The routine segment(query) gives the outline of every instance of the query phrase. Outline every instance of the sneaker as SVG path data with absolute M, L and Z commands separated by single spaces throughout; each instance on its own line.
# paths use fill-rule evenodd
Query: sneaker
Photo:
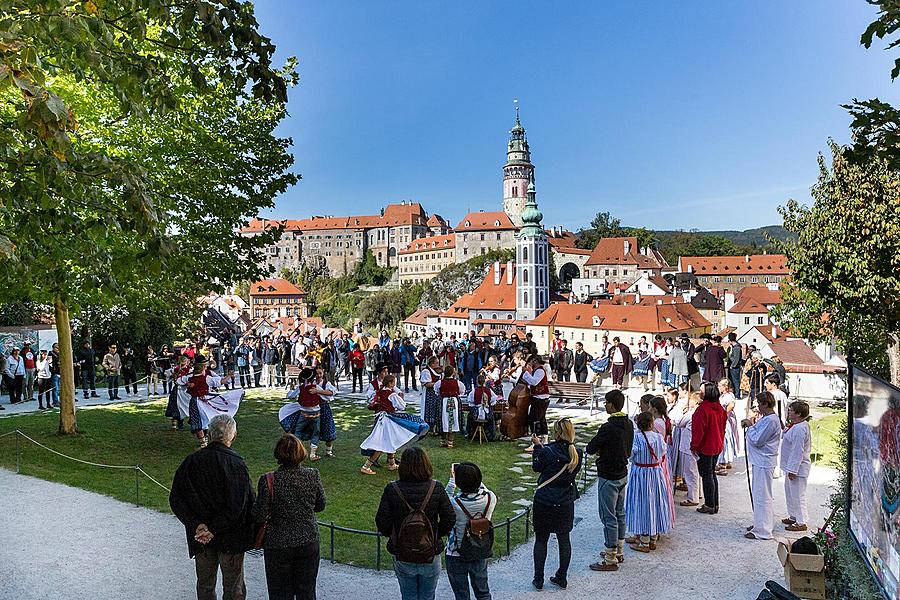
M 796 523 L 796 521 L 792 518 L 788 517 L 781 520 L 781 522 L 785 525 L 792 525 Z
M 376 475 L 375 471 L 368 467 L 364 466 L 360 469 L 360 473 L 367 475 Z
M 567 579 L 560 578 L 555 575 L 549 578 L 549 581 L 553 584 L 562 589 L 567 589 Z
M 311 456 L 310 454 L 310 460 L 311 462 L 315 462 L 321 460 L 321 457 L 317 456 L 316 454 L 312 454 Z

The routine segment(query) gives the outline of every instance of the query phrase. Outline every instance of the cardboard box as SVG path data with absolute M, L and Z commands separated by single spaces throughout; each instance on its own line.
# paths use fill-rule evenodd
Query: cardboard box
M 824 556 L 820 555 L 796 554 L 790 552 L 791 540 L 779 539 L 777 552 L 784 569 L 784 576 L 787 586 L 791 592 L 802 598 L 813 600 L 826 600 L 825 589 Z

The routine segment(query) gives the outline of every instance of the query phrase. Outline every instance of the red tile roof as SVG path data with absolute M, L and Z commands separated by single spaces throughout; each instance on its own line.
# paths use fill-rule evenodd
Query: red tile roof
M 771 290 L 765 286 L 746 286 L 735 293 L 735 300 L 739 301 L 745 298 L 750 298 L 761 304 L 768 306 L 773 305 L 781 304 L 781 290 Z
M 515 230 L 517 229 L 505 212 L 501 211 L 487 212 L 481 211 L 479 212 L 470 212 L 460 221 L 455 230 L 457 232 L 495 230 Z
M 782 362 L 787 372 L 816 373 L 830 373 L 843 372 L 844 368 L 825 364 L 821 358 L 813 351 L 804 340 L 779 340 L 771 342 L 769 346 Z
M 528 324 L 534 326 L 544 326 L 582 328 L 593 328 L 616 331 L 629 331 L 652 334 L 660 333 L 665 334 L 676 333 L 693 329 L 710 327 L 711 323 L 689 304 L 683 302 L 675 304 L 648 305 L 584 304 L 554 304 Z
M 790 272 L 786 264 L 786 256 L 779 254 L 766 254 L 762 255 L 728 256 L 700 257 L 679 257 L 679 270 L 683 272 L 692 267 L 695 274 L 700 275 L 722 275 L 763 274 L 788 275 Z
M 762 304 L 750 296 L 745 296 L 727 311 L 730 313 L 745 314 L 768 314 L 769 310 L 764 304 Z
M 284 279 L 274 278 L 276 279 L 267 279 L 256 282 L 250 285 L 249 290 L 250 296 L 285 295 L 306 295 L 306 292 L 302 290 L 290 282 Z
M 575 234 L 569 231 L 561 231 L 552 227 L 551 229 L 545 229 L 545 233 L 551 246 L 558 249 L 561 248 L 575 248 L 577 240 L 578 239 Z
M 654 268 L 658 269 L 667 266 L 665 260 L 659 252 L 653 249 L 648 250 L 649 254 L 641 254 L 636 237 L 617 237 L 613 238 L 600 238 L 585 265 L 597 265 L 616 264 L 633 265 L 645 269 Z
M 441 311 L 430 309 L 419 309 L 404 319 L 403 323 L 414 325 L 425 326 L 427 323 L 427 317 L 434 317 L 439 315 Z
M 456 238 L 455 234 L 442 235 L 419 238 L 413 241 L 405 248 L 399 251 L 400 254 L 406 254 L 451 248 L 455 249 L 456 243 Z
M 425 224 L 429 227 L 444 227 L 448 226 L 447 221 L 437 214 L 432 214 L 429 218 Z
M 368 229 L 380 227 L 411 225 L 425 225 L 427 221 L 424 210 L 419 202 L 405 204 L 390 204 L 385 207 L 383 216 L 378 215 L 372 216 L 328 217 L 319 216 L 303 219 L 272 220 L 268 219 L 254 219 L 240 231 L 246 233 L 260 232 L 270 227 L 277 227 L 283 223 L 287 231 L 331 230 L 342 229 Z

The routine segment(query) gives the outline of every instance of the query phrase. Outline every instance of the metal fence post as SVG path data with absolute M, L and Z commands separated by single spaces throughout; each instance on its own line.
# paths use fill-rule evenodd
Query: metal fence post
M 139 466 L 134 466 L 135 482 L 135 506 L 139 506 L 140 495 L 139 493 L 140 470 Z
M 506 551 L 508 557 L 510 554 L 510 519 L 508 516 L 506 519 Z
M 530 506 L 526 506 L 525 523 L 525 539 L 526 543 L 529 538 L 529 533 L 530 511 Z
M 376 532 L 376 570 L 380 572 L 381 554 L 381 536 L 380 532 Z
M 20 434 L 19 430 L 15 430 L 16 450 L 16 473 L 19 474 L 20 472 Z
M 335 536 L 334 523 L 332 520 L 330 523 L 330 561 L 332 564 L 335 562 L 334 555 L 334 548 Z

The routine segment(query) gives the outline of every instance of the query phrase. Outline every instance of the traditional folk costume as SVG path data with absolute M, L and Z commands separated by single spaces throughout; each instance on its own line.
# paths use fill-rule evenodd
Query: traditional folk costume
M 672 480 L 669 449 L 671 446 L 673 425 L 670 419 L 659 417 L 654 420 L 653 427 L 654 431 L 660 435 L 666 445 L 666 451 L 664 456 L 660 457 L 660 465 L 669 495 L 672 500 L 669 504 L 671 508 L 671 523 L 673 527 L 675 522 L 674 499 L 674 492 Z
M 649 550 L 650 543 L 655 541 L 659 534 L 666 533 L 672 528 L 673 522 L 672 517 L 673 513 L 672 500 L 661 465 L 666 453 L 666 444 L 662 436 L 654 431 L 636 433 L 634 437 L 631 458 L 631 468 L 628 475 L 626 502 L 626 528 L 640 538 L 640 547 Z
M 672 429 L 667 450 L 667 455 L 670 459 L 670 474 L 675 481 L 683 479 L 683 474 L 684 466 L 678 453 L 680 446 L 680 440 L 683 430 L 677 424 L 683 411 L 687 399 L 679 399 L 673 404 L 667 404 L 667 412 L 672 424 Z M 672 417 L 678 415 L 678 420 Z
M 360 445 L 363 456 L 371 456 L 377 452 L 383 452 L 392 455 L 408 443 L 418 439 L 427 434 L 429 427 L 419 416 L 404 412 L 406 404 L 402 396 L 394 389 L 382 389 L 377 392 L 370 406 L 378 411 L 371 433 Z
M 244 396 L 243 389 L 221 391 L 217 390 L 223 378 L 208 371 L 206 372 L 190 376 L 182 375 L 176 382 L 179 388 L 184 387 L 189 396 L 189 404 L 188 411 L 190 428 L 192 433 L 207 430 L 210 420 L 215 416 L 222 414 L 234 417 Z M 181 409 L 179 399 L 179 411 Z
M 441 404 L 439 420 L 442 434 L 445 435 L 459 432 L 461 428 L 460 425 L 462 408 L 460 400 L 460 396 L 464 393 L 463 387 L 458 379 L 454 378 L 444 378 L 435 384 L 434 388 L 441 400 Z M 452 447 L 452 440 L 447 443 Z
M 754 525 L 750 531 L 756 539 L 771 539 L 774 522 L 772 483 L 777 465 L 782 432 L 781 422 L 777 414 L 773 413 L 762 417 L 746 429 L 746 448 L 749 463 L 752 467 L 751 487 L 753 499 L 753 509 Z
M 319 439 L 326 443 L 326 456 L 333 457 L 333 444 L 336 437 L 336 427 L 331 404 L 331 400 L 337 392 L 337 388 L 331 383 L 326 380 L 317 381 L 317 385 L 324 393 L 320 394 L 320 434 Z
M 189 417 L 190 394 L 188 394 L 186 385 L 178 385 L 176 382 L 170 389 L 165 416 L 172 420 L 172 429 L 183 430 L 183 423 L 184 419 Z M 177 367 L 169 371 L 166 376 L 171 376 L 172 381 L 176 381 L 180 378 L 190 374 L 190 367 Z
M 731 392 L 727 392 L 721 395 L 720 402 L 726 411 L 727 416 L 723 450 L 718 459 L 719 465 L 731 465 L 736 458 L 738 454 L 739 443 L 738 438 L 738 424 L 734 409 L 728 411 L 728 405 L 736 402 L 735 396 Z
M 500 396 L 502 401 L 503 390 L 502 385 L 502 376 L 500 367 L 496 366 L 492 368 L 485 366 L 481 372 L 485 377 L 485 383 L 487 387 L 490 387 L 495 394 Z
M 785 474 L 784 483 L 785 497 L 789 520 L 793 522 L 788 524 L 807 525 L 808 517 L 806 491 L 810 469 L 811 435 L 809 423 L 805 420 L 799 423 L 789 425 L 784 431 L 781 442 L 780 467 Z M 788 475 L 793 474 L 795 479 L 791 480 Z
M 678 441 L 678 469 L 684 479 L 684 483 L 687 488 L 687 500 L 681 505 L 698 505 L 700 498 L 700 478 L 697 462 L 691 451 L 692 433 L 692 420 L 696 408 L 692 408 L 682 415 L 675 417 L 676 430 L 681 432 Z
M 424 390 L 423 394 L 424 398 L 421 409 L 421 416 L 431 429 L 432 433 L 438 433 L 441 431 L 440 426 L 440 421 L 441 399 L 434 386 L 441 380 L 441 374 L 427 366 L 421 369 L 420 376 L 420 381 Z
M 319 443 L 320 435 L 321 399 L 317 392 L 321 390 L 316 384 L 305 382 L 298 387 L 288 392 L 287 399 L 296 400 L 287 404 L 279 410 L 279 422 L 286 433 L 292 433 L 302 440 L 310 442 L 311 456 L 315 456 L 315 452 Z
M 522 379 L 529 386 L 532 400 L 529 410 L 529 424 L 533 434 L 539 436 L 548 436 L 548 428 L 546 420 L 546 411 L 549 405 L 550 399 L 549 389 L 545 367 L 539 367 L 534 369 L 533 374 L 523 370 Z
M 493 441 L 496 437 L 496 426 L 493 409 L 492 408 L 498 401 L 502 401 L 502 396 L 497 394 L 491 387 L 476 387 L 469 394 L 467 400 L 469 408 L 469 415 L 466 428 L 467 436 L 471 436 L 474 431 L 476 422 L 485 422 L 485 430 L 488 440 Z

